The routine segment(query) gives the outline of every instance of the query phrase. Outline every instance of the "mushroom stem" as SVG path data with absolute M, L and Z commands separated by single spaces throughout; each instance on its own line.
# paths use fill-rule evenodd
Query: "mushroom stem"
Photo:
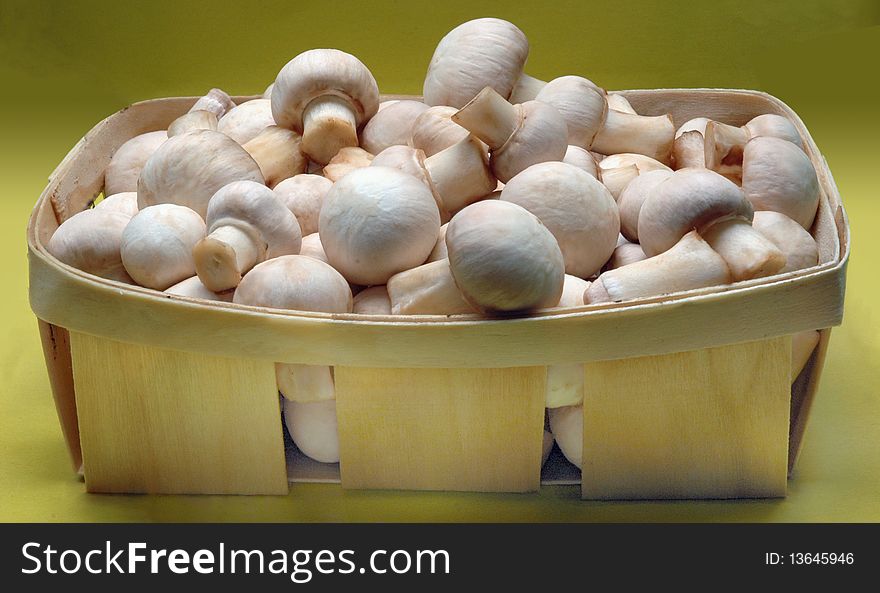
M 773 275 L 784 267 L 786 259 L 782 251 L 755 229 L 748 220 L 740 217 L 732 217 L 714 223 L 702 232 L 703 238 L 726 262 L 730 269 L 733 281 L 738 281 Z
M 516 83 L 508 99 L 511 104 L 519 104 L 527 101 L 534 100 L 537 95 L 548 82 L 533 77 L 525 73 L 522 73 Z
M 470 136 L 424 160 L 424 166 L 433 185 L 435 196 L 440 198 L 442 209 L 450 213 L 454 213 L 492 192 L 497 185 L 497 181 L 490 171 L 487 154 L 484 152 L 483 145 L 475 136 Z
M 658 116 L 645 116 L 627 113 L 609 109 L 604 123 L 592 143 L 591 150 L 608 155 L 620 153 L 636 153 L 649 156 L 665 164 L 670 164 L 675 128 L 670 114 Z
M 387 289 L 391 304 L 391 313 L 395 315 L 418 314 L 437 314 L 448 315 L 475 312 L 473 308 L 467 303 L 456 285 L 450 270 L 448 259 L 442 259 L 396 274 L 388 280 Z
M 334 95 L 325 95 L 312 100 L 305 108 L 303 112 L 303 137 L 302 144 L 303 150 L 313 161 L 325 165 L 338 153 L 341 148 L 358 146 L 356 115 L 348 100 Z
M 307 168 L 308 161 L 302 150 L 302 144 L 301 137 L 296 132 L 273 125 L 267 127 L 254 138 L 244 144 L 243 147 L 257 163 L 268 187 L 272 188 L 283 180 L 305 172 Z
M 715 121 L 709 121 L 706 125 L 704 150 L 705 158 L 705 166 L 711 169 L 718 170 L 722 165 L 737 166 L 742 164 L 743 156 L 743 148 L 749 138 L 749 132 L 744 128 L 733 126 Z
M 521 125 L 521 109 L 510 103 L 490 87 L 486 87 L 450 118 L 456 123 L 468 130 L 494 150 L 500 149 Z
M 673 151 L 675 169 L 679 169 L 691 167 L 706 168 L 704 135 L 696 129 L 684 132 L 674 140 Z
M 215 88 L 210 90 L 207 94 L 198 99 L 191 108 L 189 112 L 201 111 L 207 111 L 212 113 L 219 119 L 236 106 L 234 102 L 229 95 L 220 89 Z
M 279 390 L 286 399 L 301 403 L 317 402 L 335 399 L 335 387 L 330 367 L 311 365 L 276 363 L 276 379 Z
M 168 128 L 168 137 L 172 137 L 196 129 L 202 129 L 217 130 L 218 126 L 218 120 L 216 115 L 209 111 L 201 110 L 191 111 L 179 117 L 170 124 Z
M 218 227 L 194 246 L 193 255 L 198 276 L 206 287 L 213 292 L 220 292 L 234 288 L 239 284 L 243 272 L 252 268 L 260 260 L 260 247 L 254 237 L 238 226 L 224 225 Z
M 584 296 L 585 304 L 622 301 L 730 283 L 731 274 L 727 264 L 696 231 L 691 231 L 683 237 L 670 249 L 653 257 L 605 272 L 586 289 Z

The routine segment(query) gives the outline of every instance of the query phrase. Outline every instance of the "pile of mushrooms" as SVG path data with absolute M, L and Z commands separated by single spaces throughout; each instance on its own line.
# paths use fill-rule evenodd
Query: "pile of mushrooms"
M 115 150 L 105 171 L 104 200 L 62 222 L 47 247 L 60 262 L 109 280 L 138 285 L 186 299 L 229 301 L 240 305 L 367 315 L 526 315 L 541 309 L 619 302 L 738 282 L 817 266 L 818 246 L 810 233 L 819 203 L 819 180 L 795 125 L 780 115 L 764 114 L 740 125 L 697 117 L 676 127 L 670 114 L 640 113 L 625 99 L 580 76 L 567 75 L 545 82 L 524 73 L 530 46 L 523 32 L 505 20 L 486 17 L 461 24 L 441 39 L 427 68 L 423 100 L 380 101 L 378 86 L 368 67 L 352 55 L 335 49 L 312 49 L 288 61 L 263 95 L 237 104 L 225 92 L 214 88 L 166 128 L 136 136 Z M 306 455 L 323 462 L 338 462 L 333 373 L 331 368 L 278 364 L 277 378 L 287 427 L 294 442 Z M 579 466 L 584 388 L 581 365 L 548 367 L 547 396 L 549 428 L 567 458 Z M 795 339 L 793 380 L 815 347 L 817 334 L 809 331 Z

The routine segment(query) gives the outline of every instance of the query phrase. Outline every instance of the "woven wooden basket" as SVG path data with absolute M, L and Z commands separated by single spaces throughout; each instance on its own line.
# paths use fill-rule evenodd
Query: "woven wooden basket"
M 699 115 L 738 125 L 764 112 L 785 115 L 797 125 L 821 182 L 821 201 L 813 232 L 821 252 L 818 266 L 769 278 L 623 303 L 543 311 L 529 318 L 493 321 L 473 316 L 384 317 L 271 310 L 174 296 L 95 277 L 60 263 L 46 252 L 47 241 L 61 222 L 89 206 L 102 189 L 104 169 L 119 145 L 139 133 L 162 129 L 191 106 L 195 98 L 166 98 L 136 103 L 94 126 L 53 172 L 28 225 L 31 306 L 37 316 L 57 411 L 74 462 L 90 492 L 285 494 L 290 480 L 341 481 L 342 487 L 487 491 L 534 491 L 540 488 L 546 365 L 583 363 L 585 371 L 583 476 L 556 455 L 544 466 L 544 482 L 580 480 L 583 498 L 711 498 L 784 496 L 816 390 L 832 326 L 841 322 L 849 244 L 848 222 L 828 166 L 797 114 L 773 96 L 747 90 L 665 89 L 621 91 L 640 114 L 671 113 L 677 125 Z M 341 463 L 336 466 L 311 463 L 285 443 L 275 382 L 274 362 L 335 366 Z M 821 328 L 821 341 L 800 376 L 790 382 L 791 333 Z

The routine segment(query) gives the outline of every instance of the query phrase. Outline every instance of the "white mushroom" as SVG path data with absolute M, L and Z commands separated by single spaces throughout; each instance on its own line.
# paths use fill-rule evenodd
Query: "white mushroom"
M 699 117 L 687 121 L 678 128 L 675 133 L 673 147 L 673 164 L 676 169 L 695 167 L 706 168 L 705 147 L 705 129 L 710 120 L 704 117 Z
M 604 123 L 594 139 L 591 148 L 600 153 L 608 155 L 623 153 L 636 153 L 649 156 L 665 164 L 670 164 L 675 130 L 672 118 L 669 114 L 658 116 L 645 116 L 608 109 Z
M 783 214 L 771 211 L 756 211 L 754 214 L 753 227 L 780 249 L 786 257 L 786 264 L 778 273 L 783 273 L 812 267 L 818 264 L 818 246 L 815 240 L 800 224 Z
M 643 203 L 658 185 L 673 175 L 673 171 L 663 168 L 644 172 L 628 183 L 619 194 L 617 201 L 620 217 L 620 229 L 623 236 L 630 241 L 638 242 L 638 228 L 639 214 Z
M 263 185 L 249 181 L 231 182 L 216 192 L 209 202 L 206 221 L 208 235 L 198 242 L 192 251 L 198 276 L 208 289 L 219 292 L 236 287 L 245 273 L 260 262 L 283 255 L 298 254 L 301 246 L 301 230 L 295 217 L 270 189 Z
M 120 252 L 123 232 L 132 217 L 125 212 L 109 208 L 95 207 L 78 213 L 63 222 L 54 232 L 47 245 L 47 249 L 51 255 L 60 261 L 81 271 L 105 278 L 132 284 L 132 280 L 124 268 Z
M 562 162 L 575 166 L 591 175 L 596 179 L 600 179 L 599 169 L 598 164 L 593 156 L 589 151 L 577 146 L 569 145 L 563 158 Z
M 187 207 L 174 204 L 159 204 L 141 209 L 130 221 L 123 232 L 120 251 L 123 263 L 127 272 L 139 285 L 162 291 L 196 273 L 191 250 L 205 236 L 206 228 L 203 219 L 194 211 Z
M 389 315 L 392 313 L 391 308 L 391 301 L 385 284 L 364 289 L 354 296 L 352 313 L 368 315 Z
M 543 80 L 533 77 L 523 72 L 518 79 L 508 99 L 511 103 L 516 104 L 522 103 L 536 99 L 539 92 L 546 86 L 547 82 Z
M 254 99 L 240 104 L 232 109 L 218 121 L 217 130 L 226 134 L 238 143 L 243 145 L 254 138 L 267 127 L 275 124 L 271 109 L 271 102 L 267 99 Z
M 441 106 L 433 106 L 417 117 L 412 126 L 412 134 L 409 144 L 415 148 L 423 150 L 426 156 L 429 157 L 459 142 L 468 136 L 470 132 L 454 122 L 451 118 L 458 111 L 455 107 Z
M 784 117 L 773 114 L 766 114 L 757 116 L 741 127 L 734 126 L 716 121 L 711 121 L 706 124 L 704 133 L 705 137 L 705 154 L 706 166 L 722 173 L 722 167 L 738 167 L 743 164 L 743 156 L 746 143 L 755 137 L 773 137 L 790 142 L 803 151 L 803 144 L 797 129 L 791 121 Z
M 273 125 L 267 127 L 255 137 L 243 145 L 244 150 L 249 153 L 259 166 L 266 185 L 271 188 L 275 187 L 279 182 L 305 172 L 308 164 L 307 158 L 302 151 L 302 139 L 298 134 L 290 130 Z
M 130 218 L 134 216 L 138 212 L 137 193 L 133 191 L 131 192 L 124 192 L 107 196 L 99 202 L 95 203 L 95 209 L 104 210 L 112 210 L 126 215 Z
M 318 218 L 323 200 L 334 183 L 323 176 L 308 174 L 300 174 L 281 181 L 272 189 L 276 195 L 296 217 L 300 225 L 303 235 L 309 235 L 318 231 Z
M 605 266 L 606 271 L 622 267 L 648 258 L 638 243 L 629 243 L 621 234 L 621 239 Z
M 448 259 L 448 254 L 445 240 L 448 227 L 448 223 L 441 225 L 437 241 L 433 249 L 429 255 L 425 263 L 428 263 L 444 259 Z
M 326 263 L 329 263 L 318 233 L 315 232 L 303 237 L 300 251 L 300 255 L 302 255 L 315 258 Z
M 367 167 L 353 171 L 335 183 L 326 196 L 319 217 L 319 231 L 324 248 L 330 262 L 349 282 L 362 285 L 384 284 L 392 275 L 422 264 L 433 248 L 439 233 L 440 215 L 431 191 L 415 177 L 388 167 Z
M 104 195 L 110 195 L 126 192 L 136 192 L 141 171 L 149 158 L 156 150 L 162 144 L 169 138 L 166 130 L 148 132 L 134 137 L 122 144 L 113 155 L 105 171 L 104 180 Z
M 222 118 L 226 113 L 235 107 L 235 103 L 227 93 L 218 88 L 214 88 L 197 100 L 190 109 L 189 112 L 207 111 L 213 114 L 218 119 Z
M 278 125 L 299 132 L 303 138 L 303 151 L 314 161 L 325 165 L 341 148 L 358 146 L 357 129 L 377 113 L 379 100 L 378 87 L 373 76 L 364 64 L 354 56 L 335 49 L 313 49 L 299 54 L 284 66 L 278 74 L 272 94 L 272 114 Z
M 382 106 L 390 102 L 380 103 L 379 111 L 367 123 L 362 130 L 360 144 L 367 151 L 373 154 L 377 154 L 390 146 L 397 145 L 407 145 L 412 137 L 413 124 L 418 117 L 428 109 L 427 105 L 419 101 L 405 100 L 399 100 L 384 108 Z
M 448 260 L 445 259 L 429 263 L 396 274 L 387 281 L 387 292 L 391 305 L 391 313 L 395 315 L 415 315 L 428 314 L 449 315 L 475 312 L 474 308 L 468 304 L 457 287 L 451 273 Z
M 170 137 L 182 134 L 193 130 L 200 129 L 217 130 L 218 124 L 217 116 L 213 112 L 202 110 L 186 113 L 174 120 L 168 127 L 168 136 Z
M 550 81 L 539 92 L 535 100 L 549 104 L 556 108 L 566 121 L 568 132 L 568 144 L 589 149 L 603 124 L 608 109 L 604 90 L 585 78 L 577 76 L 563 76 Z
M 283 403 L 283 414 L 286 427 L 293 441 L 304 454 L 314 460 L 325 463 L 339 463 L 339 452 L 338 431 L 335 400 L 302 403 L 285 399 Z
M 174 285 L 166 289 L 164 293 L 213 301 L 233 302 L 233 292 L 229 291 L 221 293 L 216 293 L 208 289 L 197 276 L 193 276 Z
M 618 93 L 609 93 L 606 98 L 609 109 L 612 109 L 623 113 L 638 114 L 626 98 L 622 95 Z

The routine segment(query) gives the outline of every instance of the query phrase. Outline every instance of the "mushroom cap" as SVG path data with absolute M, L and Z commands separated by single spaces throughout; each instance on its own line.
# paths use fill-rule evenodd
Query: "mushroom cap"
M 564 260 L 557 241 L 536 216 L 516 204 L 499 200 L 485 200 L 468 206 L 455 215 L 448 225 L 446 241 L 451 271 L 457 285 L 468 301 L 477 309 L 486 312 L 515 312 L 555 306 L 559 301 L 564 283 Z
M 339 313 L 351 313 L 352 297 L 350 287 L 343 277 L 331 266 L 317 259 L 301 255 L 286 255 L 264 261 L 253 268 L 243 277 L 235 292 L 233 303 L 277 309 Z
M 325 198 L 319 217 L 319 229 L 322 242 L 330 263 L 343 274 L 349 282 L 362 285 L 384 284 L 393 274 L 421 265 L 435 245 L 440 225 L 440 213 L 430 189 L 414 177 L 392 168 L 371 166 L 353 171 L 335 183 Z
M 386 107 L 382 107 L 386 102 L 380 103 L 379 111 L 367 122 L 361 133 L 361 146 L 370 153 L 378 155 L 382 151 L 390 146 L 408 144 L 412 136 L 413 122 L 430 107 L 420 101 L 406 100 L 396 100 Z
M 302 234 L 296 218 L 272 190 L 261 184 L 251 181 L 235 181 L 224 186 L 217 191 L 209 202 L 206 219 L 208 235 L 221 226 L 237 226 L 258 234 L 260 242 L 266 245 L 266 260 L 283 255 L 300 253 Z
M 281 181 L 272 190 L 276 195 L 296 217 L 299 223 L 303 236 L 318 232 L 318 218 L 323 200 L 334 183 L 321 175 L 307 174 L 300 174 Z
M 423 150 L 428 157 L 459 142 L 468 136 L 470 132 L 455 122 L 450 118 L 457 112 L 456 108 L 443 105 L 438 105 L 429 108 L 417 117 L 412 126 L 410 145 L 414 147 Z
M 609 258 L 616 247 L 620 226 L 617 204 L 605 186 L 586 172 L 574 166 L 561 162 L 546 162 L 531 166 L 512 178 L 502 190 L 501 199 L 521 206 L 536 216 L 556 238 L 565 262 L 565 273 L 584 278 L 595 274 Z
M 583 448 L 583 405 L 550 408 L 548 412 L 550 428 L 555 440 L 566 459 L 579 468 L 582 466 Z
M 803 150 L 804 147 L 802 139 L 795 125 L 788 119 L 782 116 L 774 114 L 764 114 L 755 117 L 743 126 L 749 134 L 750 138 L 769 136 L 779 138 L 791 142 Z
M 213 292 L 206 287 L 197 276 L 193 276 L 182 281 L 166 289 L 164 293 L 213 301 L 231 302 L 234 294 L 230 291 L 222 293 L 217 293 Z
M 137 196 L 137 192 L 125 192 L 109 195 L 95 205 L 95 209 L 108 210 L 112 210 L 126 215 L 130 218 L 134 216 L 138 211 Z
M 529 45 L 525 34 L 512 23 L 496 18 L 480 18 L 460 24 L 444 36 L 438 44 L 428 67 L 423 89 L 425 103 L 429 105 L 446 105 L 460 108 L 485 87 L 490 86 L 505 98 L 509 97 L 522 71 L 529 53 Z
M 152 154 L 169 138 L 166 130 L 148 132 L 134 137 L 122 144 L 113 155 L 105 171 L 104 178 L 104 195 L 110 195 L 126 192 L 136 192 L 138 188 L 138 179 L 145 164 Z
M 334 399 L 310 402 L 299 402 L 284 398 L 283 403 L 284 421 L 291 438 L 303 454 L 319 462 L 326 463 L 335 463 L 339 461 L 338 427 L 336 413 L 336 403 Z
M 158 290 L 164 290 L 177 283 L 196 274 L 192 251 L 197 242 L 205 237 L 206 231 L 205 223 L 199 214 L 190 208 L 174 204 L 159 204 L 141 209 L 130 221 L 123 232 L 120 252 L 126 271 L 139 285 Z
M 563 158 L 563 162 L 573 165 L 583 170 L 595 178 L 599 179 L 599 171 L 598 164 L 592 154 L 587 150 L 575 145 L 569 145 Z
M 535 100 L 549 104 L 556 108 L 566 121 L 568 132 L 568 144 L 579 146 L 588 149 L 603 123 L 608 109 L 604 91 L 588 79 L 578 76 L 562 76 L 548 82 L 537 95 Z
M 624 237 L 630 241 L 638 242 L 638 224 L 641 208 L 644 202 L 659 184 L 672 176 L 673 172 L 664 168 L 648 171 L 639 175 L 625 186 L 618 197 L 617 204 L 619 209 L 621 232 Z
M 169 139 L 158 148 L 145 165 L 138 181 L 138 204 L 141 209 L 158 204 L 169 203 L 188 207 L 204 217 L 211 197 L 223 186 L 233 181 L 246 180 L 265 183 L 258 163 L 239 144 L 223 133 L 209 130 L 194 130 Z
M 267 127 L 275 124 L 271 109 L 271 102 L 267 99 L 254 99 L 240 104 L 231 109 L 218 121 L 217 130 L 227 135 L 238 143 L 243 145 L 254 138 Z
M 784 273 L 807 268 L 817 265 L 819 257 L 818 246 L 811 234 L 795 221 L 783 214 L 772 211 L 755 211 L 752 226 L 779 248 L 786 257 L 785 266 L 777 273 Z
M 363 289 L 353 298 L 353 313 L 369 315 L 391 315 L 391 303 L 387 288 L 384 284 Z
M 278 74 L 271 96 L 272 114 L 278 125 L 303 133 L 303 112 L 310 102 L 320 97 L 330 95 L 345 99 L 351 107 L 358 127 L 375 115 L 378 109 L 379 95 L 377 83 L 368 68 L 355 56 L 336 49 L 312 49 L 299 54 L 287 63 Z
M 719 219 L 738 216 L 751 221 L 753 216 L 752 208 L 742 191 L 732 181 L 709 169 L 685 168 L 677 171 L 656 186 L 642 204 L 638 219 L 638 237 L 645 254 L 650 257 L 663 252 L 674 246 L 685 234 L 694 229 L 699 231 Z
M 752 138 L 746 143 L 743 156 L 742 189 L 756 210 L 770 210 L 782 213 L 796 221 L 806 229 L 811 228 L 818 207 L 820 190 L 815 168 L 807 155 L 794 144 L 786 140 L 767 136 Z
M 329 263 L 318 233 L 315 232 L 303 237 L 299 255 L 309 256 L 324 262 Z
M 51 255 L 60 261 L 81 271 L 112 280 L 131 282 L 131 279 L 124 269 L 121 256 L 121 245 L 123 232 L 131 219 L 126 213 L 107 208 L 100 209 L 96 207 L 76 214 L 65 221 L 54 232 L 47 245 L 47 249 Z
M 566 121 L 553 106 L 537 101 L 529 101 L 519 106 L 522 110 L 522 124 L 511 136 L 503 146 L 491 154 L 491 167 L 499 181 L 506 183 L 515 175 L 534 164 L 550 161 L 562 161 L 568 148 L 568 131 Z

